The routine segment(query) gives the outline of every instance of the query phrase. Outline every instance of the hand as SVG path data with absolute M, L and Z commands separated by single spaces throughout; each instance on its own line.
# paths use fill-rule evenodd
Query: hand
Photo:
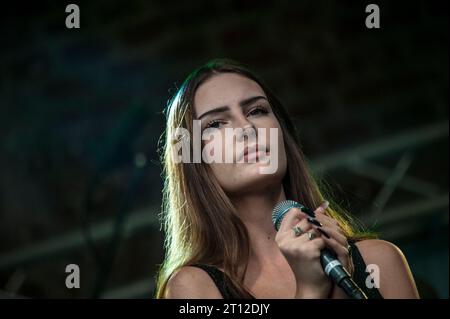
M 313 226 L 307 219 L 307 215 L 297 208 L 291 208 L 288 213 L 284 217 L 277 234 L 275 240 L 294 273 L 296 279 L 297 287 L 296 298 L 327 298 L 331 292 L 332 284 L 329 278 L 325 275 L 320 262 L 320 252 L 326 245 L 324 238 L 318 231 L 314 230 Z M 300 236 L 296 236 L 293 227 L 298 226 L 303 232 Z M 308 231 L 313 233 L 316 238 L 309 239 Z

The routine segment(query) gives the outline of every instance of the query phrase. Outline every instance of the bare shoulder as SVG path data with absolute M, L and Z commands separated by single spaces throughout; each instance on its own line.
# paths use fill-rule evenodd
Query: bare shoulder
M 384 298 L 419 298 L 416 286 L 408 263 L 401 249 L 394 244 L 385 240 L 373 239 L 363 240 L 355 243 L 363 258 L 367 266 L 368 265 L 376 265 L 379 271 L 379 290 Z
M 404 258 L 403 252 L 394 244 L 390 242 L 384 240 L 376 239 L 369 239 L 367 240 L 363 240 L 355 243 L 364 259 L 366 260 L 366 258 L 369 260 L 375 259 L 377 260 L 381 258 L 389 262 L 390 261 L 398 261 L 398 259 Z
M 184 266 L 173 273 L 167 284 L 165 297 L 168 299 L 223 299 L 222 295 L 209 275 L 201 268 L 190 266 Z

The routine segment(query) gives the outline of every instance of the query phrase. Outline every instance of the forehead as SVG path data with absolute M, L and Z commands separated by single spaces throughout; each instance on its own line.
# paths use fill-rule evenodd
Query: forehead
M 205 112 L 211 109 L 222 106 L 227 106 L 232 107 L 237 106 L 240 101 L 253 96 L 259 95 L 266 96 L 262 88 L 254 81 L 244 76 L 233 73 L 222 73 L 212 77 L 198 87 L 194 99 L 194 109 L 197 115 Z

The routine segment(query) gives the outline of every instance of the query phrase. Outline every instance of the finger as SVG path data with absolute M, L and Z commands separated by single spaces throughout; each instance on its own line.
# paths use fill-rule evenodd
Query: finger
M 346 237 L 346 235 L 344 231 L 341 226 L 335 219 L 326 217 L 322 217 L 319 215 L 318 214 L 316 220 L 323 225 L 321 226 L 329 229 L 333 229 L 333 231 L 341 235 L 342 236 L 335 237 L 338 238 Z
M 308 222 L 306 218 L 304 218 L 294 226 L 293 227 L 299 226 L 303 234 L 304 233 L 305 233 L 314 228 L 313 227 L 309 222 Z
M 320 256 L 320 251 L 326 247 L 326 243 L 325 242 L 317 231 L 313 229 L 312 229 L 302 235 L 298 238 L 298 243 L 303 243 L 301 244 L 305 246 L 303 247 L 309 247 L 309 249 L 311 249 L 316 252 L 317 257 Z M 314 233 L 314 238 L 310 239 L 310 237 L 309 233 Z
M 334 239 L 339 243 L 344 246 L 347 246 L 348 244 L 346 236 L 343 235 L 337 228 L 323 225 L 325 226 L 323 226 L 321 227 L 322 231 L 326 231 L 324 232 L 330 236 L 330 237 Z
M 281 225 L 280 227 L 280 231 L 278 231 L 277 235 L 279 239 L 285 238 L 288 239 L 292 238 L 292 239 L 296 240 L 304 234 L 306 233 L 313 228 L 309 223 L 306 218 L 303 218 L 292 227 L 291 228 L 286 230 L 287 231 L 281 230 Z M 301 233 L 300 235 L 296 235 L 295 231 L 292 229 L 297 226 L 301 229 Z
M 314 211 L 317 214 L 325 214 L 327 207 L 328 209 L 329 203 L 328 201 L 324 201 L 324 202 L 320 204 L 318 208 Z
M 314 239 L 322 237 L 321 236 L 321 234 L 313 227 L 310 228 L 303 236 L 309 241 L 314 241 Z
M 332 217 L 328 216 L 326 213 L 321 210 L 318 210 L 318 212 L 316 215 L 316 219 L 323 223 L 328 224 L 335 225 L 339 225 L 338 221 Z
M 320 255 L 320 251 L 326 247 L 327 246 L 326 243 L 325 239 L 319 235 L 314 239 L 310 240 L 311 244 L 315 246 L 315 248 L 319 250 L 319 257 Z
M 288 212 L 285 214 L 283 218 L 280 226 L 279 231 L 284 232 L 291 230 L 292 226 L 293 228 L 297 223 L 306 218 L 306 214 L 305 214 L 298 208 L 293 207 L 295 208 L 290 208 Z

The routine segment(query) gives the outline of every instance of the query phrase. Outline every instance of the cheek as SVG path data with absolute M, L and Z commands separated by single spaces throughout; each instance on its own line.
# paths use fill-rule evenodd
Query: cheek
M 277 156 L 278 166 L 278 173 L 276 174 L 283 174 L 283 176 L 286 171 L 287 163 L 286 149 L 285 146 L 283 133 L 282 129 L 278 126 L 277 127 L 277 138 L 276 142 L 271 143 L 270 147 L 271 147 L 271 154 L 273 150 L 276 152 L 272 153 Z M 273 145 L 271 144 L 276 143 L 274 149 L 272 149 Z
M 207 161 L 206 165 L 209 165 L 213 173 L 221 184 L 226 183 L 229 178 L 233 172 L 233 165 L 225 162 L 225 153 L 226 145 L 223 140 L 219 139 L 212 139 L 212 140 L 204 142 L 202 149 L 202 161 Z
M 225 146 L 221 136 L 217 136 L 219 135 L 217 134 L 212 138 L 210 140 L 202 141 L 202 146 L 201 151 L 202 161 L 205 161 L 210 164 L 214 164 L 213 161 L 222 161 L 223 163 L 225 156 Z
M 213 163 L 209 164 L 211 169 L 219 184 L 223 189 L 227 190 L 234 187 L 232 186 L 240 179 L 239 177 L 239 173 L 235 166 L 232 164 Z

